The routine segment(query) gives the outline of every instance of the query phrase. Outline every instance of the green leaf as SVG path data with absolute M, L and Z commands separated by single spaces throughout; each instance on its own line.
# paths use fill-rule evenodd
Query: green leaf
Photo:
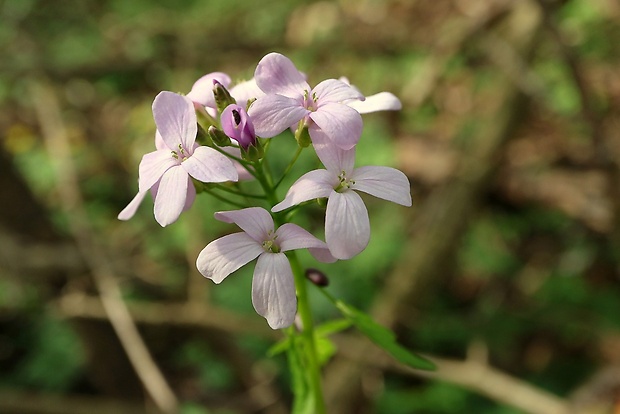
M 336 320 L 328 321 L 316 327 L 315 330 L 316 335 L 320 337 L 325 337 L 330 335 L 344 330 L 350 327 L 353 323 L 348 319 L 338 319 Z
M 330 358 L 337 352 L 337 348 L 334 344 L 329 338 L 316 336 L 315 339 L 315 343 L 319 365 L 322 366 L 329 361 Z
M 374 321 L 371 317 L 357 309 L 338 300 L 336 305 L 346 318 L 348 318 L 357 328 L 361 332 L 377 345 L 382 348 L 390 354 L 397 360 L 402 363 L 413 368 L 425 370 L 432 370 L 436 369 L 435 365 L 430 361 L 409 351 L 397 343 L 395 335 L 392 331 Z
M 290 337 L 286 337 L 281 340 L 277 342 L 273 345 L 267 350 L 267 356 L 271 358 L 275 356 L 288 350 L 291 345 L 291 339 Z

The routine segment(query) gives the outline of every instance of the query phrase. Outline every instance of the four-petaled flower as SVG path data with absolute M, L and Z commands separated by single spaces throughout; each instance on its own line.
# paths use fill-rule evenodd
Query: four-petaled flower
M 193 185 L 190 176 L 201 182 L 215 182 L 238 181 L 238 174 L 231 160 L 212 148 L 200 146 L 195 142 L 197 131 L 196 116 L 193 103 L 189 98 L 171 92 L 163 91 L 153 101 L 153 114 L 156 126 L 165 146 L 143 156 L 139 166 L 139 195 L 158 185 L 155 197 L 155 217 L 160 225 L 165 226 L 175 221 L 183 210 L 187 200 L 189 186 Z
M 380 166 L 366 166 L 354 169 L 355 149 L 345 151 L 333 144 L 319 132 L 312 141 L 316 151 L 326 169 L 310 171 L 298 179 L 288 191 L 284 200 L 272 208 L 275 213 L 305 201 L 317 198 L 328 198 L 326 213 L 325 232 L 326 242 L 333 256 L 339 259 L 348 259 L 363 251 L 369 242 L 370 228 L 367 210 L 361 198 L 354 190 L 361 191 L 404 206 L 411 206 L 410 184 L 405 174 L 393 168 Z
M 206 277 L 219 284 L 231 273 L 258 257 L 252 283 L 252 302 L 257 313 L 266 318 L 270 327 L 276 329 L 288 327 L 294 322 L 296 311 L 296 299 L 294 279 L 289 261 L 284 252 L 296 249 L 307 248 L 316 259 L 325 262 L 331 262 L 335 260 L 329 252 L 325 243 L 295 224 L 285 223 L 276 230 L 271 215 L 264 208 L 252 207 L 247 209 L 215 213 L 215 218 L 221 221 L 237 224 L 243 231 L 224 236 L 211 242 L 200 252 L 196 264 L 199 271 Z
M 321 82 L 315 88 L 311 88 L 303 75 L 287 57 L 277 53 L 269 53 L 258 63 L 254 78 L 258 86 L 266 95 L 257 99 L 250 107 L 248 112 L 253 121 L 257 136 L 269 139 L 290 127 L 297 127 L 298 122 L 303 120 L 313 141 L 317 131 L 321 131 L 341 149 L 351 149 L 359 140 L 362 130 L 362 120 L 359 112 L 343 103 L 352 100 L 364 100 L 364 96 L 355 89 L 343 82 L 335 79 L 329 79 Z

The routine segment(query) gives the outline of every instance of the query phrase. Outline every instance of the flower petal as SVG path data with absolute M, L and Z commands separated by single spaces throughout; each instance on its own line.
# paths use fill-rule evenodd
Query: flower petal
M 338 260 L 332 256 L 326 244 L 304 229 L 295 224 L 289 223 L 285 223 L 276 230 L 277 239 L 279 242 L 279 246 L 282 252 L 297 249 L 307 248 L 314 257 L 319 261 L 326 263 L 330 263 Z
M 370 236 L 370 225 L 367 210 L 360 196 L 353 191 L 348 191 L 341 193 L 334 192 L 329 196 L 326 213 L 325 234 L 327 244 L 333 256 L 339 259 L 349 259 L 364 250 L 368 244 Z
M 291 223 L 285 223 L 276 230 L 277 241 L 281 251 L 283 252 L 291 250 L 307 248 L 327 248 L 326 244 L 306 230 L 295 224 Z
M 297 306 L 294 280 L 290 264 L 284 253 L 263 253 L 259 258 L 254 273 L 252 284 L 252 302 L 257 313 L 267 319 L 269 326 L 273 329 L 280 329 L 288 327 L 294 322 Z
M 218 220 L 229 223 L 235 223 L 259 244 L 268 239 L 268 234 L 274 231 L 274 225 L 272 217 L 264 208 L 256 207 L 244 208 L 246 209 L 220 212 L 215 212 L 214 217 Z
M 310 112 L 301 105 L 300 101 L 281 95 L 267 95 L 256 100 L 249 108 L 248 113 L 253 123 L 256 135 L 265 138 L 269 138 L 277 135 L 298 122 Z
M 337 175 L 326 170 L 314 170 L 305 174 L 294 183 L 288 191 L 284 200 L 273 207 L 271 211 L 277 212 L 311 199 L 318 198 L 328 197 L 334 187 L 338 185 L 338 180 Z
M 261 246 L 244 232 L 239 232 L 224 236 L 211 242 L 201 251 L 196 261 L 197 268 L 202 275 L 210 279 L 217 284 L 221 283 L 228 275 L 237 270 L 257 257 L 264 252 Z
M 185 203 L 183 209 L 183 211 L 187 211 L 193 204 L 195 200 L 196 196 L 196 189 L 192 181 L 192 179 L 188 174 L 188 183 L 186 197 Z
M 197 130 L 197 121 L 193 103 L 189 98 L 172 92 L 164 91 L 158 94 L 154 101 L 152 106 L 155 123 L 162 138 L 168 147 L 172 150 L 178 151 L 180 143 L 185 150 L 191 150 L 195 141 Z
M 400 110 L 402 106 L 401 102 L 396 96 L 389 92 L 380 92 L 380 93 L 366 97 L 365 101 L 355 100 L 346 102 L 346 104 L 356 110 L 361 114 L 389 110 Z
M 139 165 L 139 192 L 147 192 L 163 175 L 167 170 L 179 164 L 178 161 L 171 156 L 170 150 L 158 150 L 144 155 Z
M 321 128 L 330 139 L 339 147 L 346 150 L 350 149 L 356 145 L 361 135 L 363 124 L 361 116 L 357 111 L 344 104 L 336 103 L 327 103 L 319 108 L 316 112 L 311 112 L 309 116 L 319 128 Z M 310 126 L 309 130 L 311 138 L 313 134 L 314 126 Z
M 231 82 L 231 78 L 227 74 L 220 72 L 214 72 L 203 76 L 196 81 L 193 85 L 190 92 L 186 96 L 192 101 L 207 107 L 216 108 L 216 104 L 213 92 L 214 85 L 213 81 L 216 80 L 225 87 L 228 88 Z
M 176 221 L 182 212 L 186 202 L 188 182 L 188 176 L 186 171 L 178 165 L 166 171 L 160 180 L 156 198 L 154 211 L 157 222 L 163 227 Z
M 142 192 L 138 192 L 129 204 L 118 214 L 117 218 L 124 221 L 128 220 L 133 217 L 139 206 L 147 193 L 147 191 Z
M 303 96 L 304 91 L 310 91 L 310 87 L 307 83 L 303 74 L 298 70 L 290 59 L 278 53 L 270 53 L 261 59 L 257 66 L 254 78 L 259 88 L 267 94 L 278 94 L 293 98 L 297 98 Z
M 362 191 L 379 198 L 394 202 L 404 206 L 412 206 L 410 182 L 404 173 L 396 169 L 383 166 L 366 166 L 355 169 L 351 178 L 355 183 L 352 188 L 356 190 Z
M 333 79 L 329 79 L 321 82 L 313 88 L 310 96 L 316 94 L 317 102 L 319 107 L 326 103 L 333 102 L 337 103 L 353 99 L 358 100 L 365 100 L 364 95 L 354 88 L 347 84 L 339 80 Z
M 231 96 L 237 101 L 237 103 L 245 108 L 247 106 L 247 102 L 250 100 L 256 99 L 265 95 L 265 94 L 258 86 L 254 78 L 246 81 L 237 83 L 230 91 Z
M 202 182 L 213 182 L 238 181 L 238 174 L 232 162 L 229 158 L 212 148 L 204 146 L 200 146 L 195 149 L 193 154 L 180 164 L 190 176 Z
M 331 172 L 337 176 L 343 171 L 348 175 L 352 173 L 354 165 L 356 152 L 354 148 L 348 150 L 344 150 L 336 145 L 326 136 L 325 132 L 319 129 L 311 129 L 311 138 L 317 155 L 325 167 Z

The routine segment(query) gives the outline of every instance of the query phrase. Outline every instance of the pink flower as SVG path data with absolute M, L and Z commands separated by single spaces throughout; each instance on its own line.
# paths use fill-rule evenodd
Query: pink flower
M 354 168 L 355 149 L 346 151 L 333 145 L 330 140 L 318 133 L 313 139 L 314 148 L 326 169 L 310 171 L 302 176 L 291 186 L 284 200 L 272 208 L 275 213 L 305 201 L 317 198 L 328 198 L 326 213 L 325 234 L 326 242 L 333 256 L 339 259 L 349 259 L 364 250 L 370 239 L 370 225 L 367 210 L 362 199 L 354 190 L 361 191 L 404 206 L 411 206 L 410 184 L 406 176 L 400 171 L 393 168 L 380 166 L 369 166 Z
M 240 210 L 215 213 L 215 218 L 221 221 L 237 224 L 243 231 L 224 236 L 209 243 L 199 254 L 196 264 L 199 272 L 217 284 L 221 283 L 228 275 L 258 257 L 252 283 L 252 302 L 257 313 L 265 318 L 272 329 L 278 329 L 290 326 L 294 322 L 296 311 L 296 299 L 294 278 L 290 264 L 284 252 L 295 249 L 308 248 L 316 259 L 325 262 L 331 262 L 335 260 L 329 253 L 326 244 L 295 224 L 290 223 L 284 224 L 275 231 L 272 217 L 264 208 L 252 207 Z
M 135 214 L 139 206 L 149 190 L 148 189 L 141 192 L 139 191 L 129 204 L 118 214 L 117 219 L 125 221 L 131 219 Z M 185 204 L 183 210 L 184 211 L 190 208 L 194 201 L 196 196 L 196 189 L 188 176 L 189 183 L 188 184 Z M 157 150 L 167 150 L 167 147 L 158 131 L 156 131 L 155 146 Z M 156 199 L 159 185 L 159 181 L 149 189 L 153 199 Z M 242 166 L 236 167 L 239 174 L 239 179 L 242 179 L 242 173 L 249 174 Z M 240 152 L 238 150 L 238 154 L 232 154 L 236 156 L 240 156 Z M 239 164 L 234 162 L 232 163 Z
M 155 197 L 155 217 L 160 225 L 165 226 L 175 221 L 183 210 L 190 196 L 196 192 L 191 190 L 192 184 L 190 177 L 202 182 L 238 181 L 238 174 L 230 159 L 211 148 L 195 143 L 197 131 L 196 115 L 192 101 L 188 97 L 165 91 L 157 96 L 153 103 L 153 114 L 156 126 L 165 146 L 143 156 L 139 169 L 139 195 L 158 185 Z
M 314 88 L 310 88 L 303 75 L 288 58 L 280 54 L 270 53 L 261 60 L 256 69 L 254 78 L 258 86 L 266 95 L 257 99 L 250 107 L 248 112 L 253 121 L 257 135 L 265 138 L 269 138 L 277 135 L 289 127 L 296 126 L 299 121 L 304 120 L 308 127 L 313 142 L 316 131 L 321 131 L 341 149 L 351 149 L 358 141 L 362 131 L 362 120 L 359 112 L 342 103 L 353 99 L 363 100 L 364 96 L 342 81 L 331 79 L 321 82 Z

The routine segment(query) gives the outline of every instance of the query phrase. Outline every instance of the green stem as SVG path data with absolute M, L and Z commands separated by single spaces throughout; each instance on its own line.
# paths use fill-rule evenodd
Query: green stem
M 238 203 L 220 195 L 216 193 L 211 189 L 205 189 L 204 191 L 206 192 L 215 198 L 227 203 L 238 208 L 245 208 L 246 206 L 240 203 Z
M 293 273 L 297 292 L 298 308 L 298 313 L 302 322 L 303 328 L 299 335 L 303 343 L 304 372 L 306 376 L 308 386 L 310 387 L 314 403 L 314 407 L 313 414 L 325 414 L 326 410 L 323 395 L 321 381 L 320 365 L 318 360 L 315 339 L 314 326 L 306 285 L 306 280 L 303 269 L 294 251 L 289 251 L 285 253 L 289 259 Z M 267 200 L 273 207 L 277 202 L 277 197 L 275 187 L 270 172 L 262 162 L 255 162 L 256 177 L 264 190 Z M 283 225 L 282 215 L 275 215 L 274 220 L 277 226 Z M 297 334 L 292 328 L 287 332 L 291 335 Z M 293 347 L 296 341 L 291 341 Z M 291 364 L 296 362 L 291 360 Z
M 223 185 L 217 184 L 214 188 L 222 191 L 236 195 L 242 197 L 252 198 L 259 199 L 265 199 L 266 197 L 265 195 L 253 194 L 246 193 L 238 190 L 229 188 Z
M 297 291 L 298 303 L 298 313 L 301 319 L 303 327 L 301 334 L 304 344 L 304 348 L 308 380 L 314 400 L 315 408 L 314 413 L 319 414 L 325 414 L 326 412 L 322 389 L 320 368 L 315 341 L 314 326 L 306 285 L 307 282 L 301 265 L 294 251 L 287 252 L 293 272 Z
M 300 145 L 299 145 L 293 158 L 286 168 L 281 177 L 275 185 L 273 189 L 277 189 L 278 187 L 284 179 L 288 174 L 299 157 L 303 149 Z

